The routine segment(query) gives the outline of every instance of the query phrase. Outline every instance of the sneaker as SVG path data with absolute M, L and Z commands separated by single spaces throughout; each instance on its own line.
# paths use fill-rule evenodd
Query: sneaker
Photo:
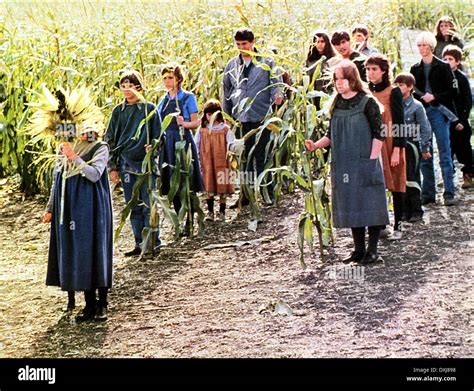
M 217 220 L 221 222 L 225 222 L 225 214 L 220 212 L 218 212 L 216 216 Z
M 400 230 L 394 230 L 391 235 L 387 238 L 389 241 L 393 241 L 400 240 L 402 237 L 402 231 Z
M 453 196 L 448 196 L 450 197 L 445 197 L 444 201 L 444 205 L 447 206 L 451 206 L 456 205 L 457 202 Z
M 214 220 L 214 213 L 212 212 L 208 212 L 208 213 L 204 220 L 206 221 L 213 222 Z
M 135 247 L 134 249 L 123 254 L 127 257 L 133 256 L 137 256 L 141 254 L 141 248 L 139 247 Z

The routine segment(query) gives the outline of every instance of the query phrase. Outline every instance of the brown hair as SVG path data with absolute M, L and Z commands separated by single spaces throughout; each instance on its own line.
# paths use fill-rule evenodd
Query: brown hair
M 223 117 L 221 104 L 218 100 L 214 99 L 210 99 L 204 104 L 203 109 L 203 114 L 201 120 L 201 127 L 204 127 L 203 128 L 208 126 L 207 115 L 208 114 L 212 114 L 217 112 L 215 119 L 218 123 L 220 123 L 224 122 L 224 118 Z
M 336 70 L 341 69 L 343 76 L 343 78 L 348 80 L 350 87 L 352 91 L 361 92 L 367 92 L 363 85 L 357 66 L 350 60 L 341 60 L 335 67 L 333 73 L 333 79 L 334 85 L 336 81 L 335 78 Z
M 129 70 L 122 74 L 121 78 L 120 79 L 120 85 L 125 82 L 127 81 L 132 84 L 134 84 L 137 88 L 137 90 L 140 90 L 144 88 L 143 78 L 140 73 L 134 70 Z
M 456 39 L 455 31 L 456 33 L 456 28 L 454 22 L 452 18 L 448 16 L 442 16 L 438 21 L 436 27 L 436 39 L 439 41 L 444 41 L 446 40 L 444 36 L 441 32 L 440 27 L 441 23 L 448 23 L 451 25 L 451 29 L 453 32 L 453 34 L 449 37 L 448 41 L 453 41 L 455 37 Z
M 350 42 L 350 36 L 348 32 L 344 30 L 334 31 L 331 37 L 331 43 L 334 45 L 338 45 L 344 40 Z
M 330 41 L 329 36 L 325 32 L 321 31 L 316 31 L 313 35 L 313 39 L 307 55 L 306 61 L 307 63 L 319 60 L 324 55 L 328 60 L 336 55 L 335 51 Z M 316 45 L 318 38 L 323 38 L 325 43 L 324 51 L 321 55 L 316 48 Z
M 376 65 L 380 67 L 380 68 L 384 73 L 382 79 L 383 82 L 390 84 L 392 77 L 392 73 L 389 60 L 388 59 L 385 55 L 377 53 L 370 55 L 364 64 L 366 68 L 368 64 L 369 65 Z
M 402 72 L 395 77 L 394 83 L 401 83 L 405 84 L 409 87 L 413 87 L 414 86 L 416 82 L 415 78 L 411 73 L 407 72 Z
M 343 78 L 348 80 L 351 90 L 357 92 L 363 92 L 371 96 L 373 96 L 368 89 L 364 87 L 364 85 L 360 77 L 360 74 L 356 65 L 350 60 L 344 59 L 337 64 L 334 68 L 333 73 L 333 80 L 334 86 L 336 81 L 335 78 L 335 74 L 338 69 L 341 69 Z M 331 116 L 333 113 L 337 99 L 340 94 L 337 93 L 330 107 L 329 112 Z M 381 107 L 381 105 L 378 106 Z
M 443 57 L 449 55 L 453 57 L 456 61 L 461 62 L 462 60 L 463 53 L 462 49 L 455 45 L 448 45 L 443 49 L 442 56 Z
M 360 24 L 354 27 L 352 31 L 352 35 L 359 32 L 363 34 L 367 39 L 369 34 L 368 28 L 364 25 Z
M 185 78 L 184 72 L 179 64 L 168 64 L 163 68 L 161 74 L 162 76 L 166 74 L 166 73 L 170 73 L 174 74 L 175 77 L 178 82 L 178 87 L 181 87 L 181 85 Z

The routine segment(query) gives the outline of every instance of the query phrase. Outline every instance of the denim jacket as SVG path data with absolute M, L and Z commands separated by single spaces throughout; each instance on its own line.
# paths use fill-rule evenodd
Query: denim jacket
M 431 146 L 432 134 L 431 127 L 424 108 L 421 102 L 416 100 L 411 95 L 408 99 L 404 100 L 404 109 L 405 125 L 412 128 L 415 132 L 415 136 L 407 137 L 407 140 L 411 142 L 418 142 L 422 152 L 428 152 Z M 418 125 L 418 129 L 414 127 Z
M 224 71 L 223 84 L 223 108 L 224 112 L 241 122 L 259 122 L 263 120 L 267 114 L 272 104 L 275 97 L 281 90 L 280 86 L 274 84 L 282 82 L 280 75 L 272 75 L 274 63 L 272 59 L 257 56 L 253 58 L 248 71 L 248 77 L 244 77 L 245 65 L 240 54 L 229 61 Z

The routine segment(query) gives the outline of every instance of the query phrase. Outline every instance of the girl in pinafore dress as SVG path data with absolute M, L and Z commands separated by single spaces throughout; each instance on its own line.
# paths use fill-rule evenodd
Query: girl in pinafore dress
M 378 103 L 363 87 L 357 67 L 350 60 L 342 60 L 335 68 L 333 77 L 337 93 L 331 111 L 330 129 L 326 135 L 316 142 L 305 140 L 305 146 L 310 151 L 331 146 L 331 171 L 333 223 L 336 228 L 351 228 L 355 249 L 349 257 L 343 260 L 344 263 L 355 262 L 366 264 L 383 261 L 376 251 L 381 227 L 389 222 L 385 191 L 385 186 L 380 157 L 383 141 L 382 130 L 382 120 Z M 369 239 L 367 250 L 365 244 L 365 230 L 368 226 Z
M 223 116 L 220 102 L 216 100 L 210 100 L 204 105 L 201 126 L 196 135 L 195 140 L 199 153 L 202 173 L 204 184 L 204 189 L 207 194 L 207 198 L 208 214 L 205 221 L 214 221 L 214 196 L 219 195 L 219 211 L 217 215 L 218 220 L 225 222 L 226 196 L 234 193 L 234 185 L 232 169 L 229 161 L 227 155 L 228 150 L 233 150 L 235 143 L 235 137 L 229 126 L 225 124 Z
M 392 235 L 387 238 L 390 240 L 397 240 L 401 239 L 402 235 L 401 225 L 403 216 L 403 208 L 404 198 L 406 191 L 406 158 L 405 153 L 406 137 L 403 102 L 403 96 L 400 89 L 391 85 L 392 76 L 389 61 L 384 55 L 378 54 L 373 54 L 366 61 L 367 76 L 369 81 L 369 87 L 372 93 L 383 106 L 382 121 L 384 125 L 384 134 L 385 138 L 382 149 L 383 168 L 386 187 L 392 194 L 394 213 L 394 229 Z

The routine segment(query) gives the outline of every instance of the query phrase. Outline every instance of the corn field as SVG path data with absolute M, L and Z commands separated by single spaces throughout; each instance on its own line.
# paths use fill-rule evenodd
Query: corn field
M 278 200 L 284 180 L 290 191 L 297 185 L 308 194 L 304 211 L 300 221 L 300 248 L 305 240 L 311 244 L 313 224 L 317 228 L 320 242 L 330 241 L 330 212 L 326 203 L 326 166 L 321 155 L 307 155 L 304 148 L 304 138 L 325 133 L 327 123 L 324 112 L 317 112 L 311 103 L 314 93 L 303 84 L 304 61 L 314 29 L 350 29 L 356 23 L 366 23 L 371 32 L 371 43 L 400 67 L 400 28 L 405 27 L 433 29 L 436 18 L 447 13 L 453 14 L 465 38 L 472 37 L 472 1 L 431 2 L 410 0 L 339 2 L 267 1 L 259 2 L 209 1 L 183 2 L 176 1 L 111 3 L 107 2 L 41 3 L 2 3 L 0 20 L 0 178 L 16 176 L 26 194 L 47 192 L 51 184 L 52 166 L 45 165 L 42 156 L 55 153 L 50 141 L 36 137 L 33 141 L 26 131 L 36 91 L 45 86 L 51 90 L 61 88 L 72 89 L 84 86 L 91 88 L 105 117 L 109 117 L 112 109 L 122 98 L 116 81 L 124 70 L 132 68 L 141 71 L 147 83 L 146 99 L 156 104 L 165 91 L 161 84 L 160 70 L 164 63 L 175 62 L 183 65 L 187 75 L 184 87 L 196 95 L 200 107 L 208 99 L 221 97 L 223 72 L 226 62 L 237 53 L 233 40 L 233 31 L 242 26 L 250 27 L 255 33 L 257 46 L 265 55 L 272 56 L 278 66 L 288 71 L 293 78 L 293 97 L 267 119 L 278 127 L 270 153 L 273 165 L 267 167 L 276 180 Z M 329 97 L 323 97 L 323 103 L 329 101 Z

